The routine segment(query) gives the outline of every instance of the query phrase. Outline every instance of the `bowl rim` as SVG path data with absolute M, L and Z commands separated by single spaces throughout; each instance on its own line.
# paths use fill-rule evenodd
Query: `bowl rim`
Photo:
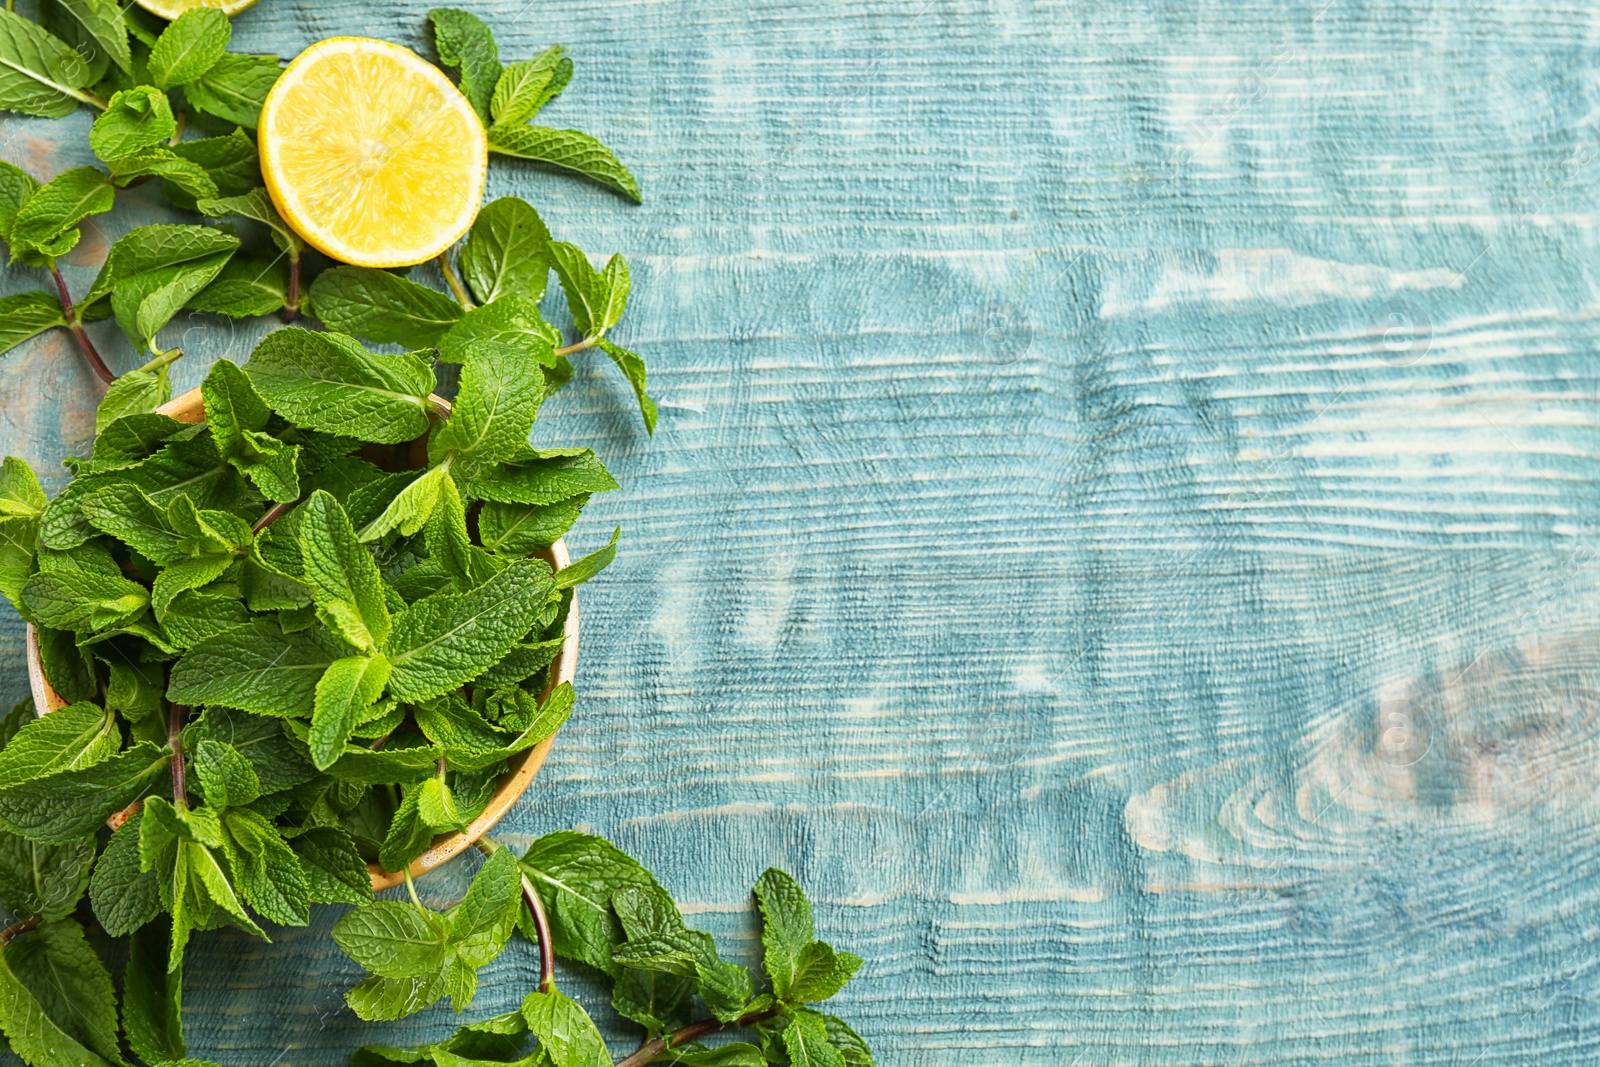
M 405 872 L 387 872 L 374 863 L 367 864 L 374 892 L 404 883 L 407 872 L 415 879 L 466 850 L 498 823 L 532 783 L 552 748 L 557 734 L 552 735 L 514 759 L 499 780 L 484 811 L 463 830 L 439 835 Z M 35 627 L 30 622 L 25 629 L 25 652 L 31 692 L 37 714 L 41 716 L 67 705 L 44 676 Z M 542 702 L 557 685 L 575 681 L 578 652 L 579 620 L 577 592 L 575 588 L 563 633 L 563 644 L 540 698 Z M 201 389 L 196 388 L 177 397 L 155 410 L 184 422 L 197 423 L 203 421 L 204 411 Z M 563 537 L 541 554 L 557 572 L 571 564 L 570 556 Z M 429 399 L 442 411 L 449 411 L 448 401 L 433 395 Z

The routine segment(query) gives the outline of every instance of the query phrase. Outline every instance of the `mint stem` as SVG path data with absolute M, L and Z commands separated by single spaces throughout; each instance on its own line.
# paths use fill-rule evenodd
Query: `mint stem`
M 601 339 L 599 335 L 593 335 L 571 345 L 555 348 L 554 353 L 559 356 L 564 356 L 585 350 L 595 345 Z
M 300 301 L 300 257 L 291 251 L 290 256 L 289 279 L 282 319 L 286 324 L 292 322 L 298 314 Z
M 274 504 L 265 514 L 252 525 L 252 533 L 259 533 L 282 517 L 298 503 L 298 499 L 293 501 L 278 503 Z
M 449 259 L 448 249 L 437 257 L 439 263 L 447 284 L 455 298 L 465 311 L 473 311 L 475 306 L 468 295 L 462 282 L 456 273 Z
M 647 1042 L 623 1060 L 617 1061 L 616 1067 L 641 1067 L 668 1049 L 710 1034 L 736 1028 L 747 1027 L 778 1014 L 778 1010 L 774 1008 L 747 1014 L 732 1022 L 722 1022 L 712 1019 L 690 1024 L 677 1030 Z
M 3 947 L 20 934 L 33 929 L 41 924 L 42 920 L 41 916 L 33 916 L 12 923 L 0 931 L 0 947 Z
M 540 977 L 538 990 L 546 995 L 555 991 L 553 942 L 548 917 L 540 895 L 526 874 L 521 873 L 521 882 L 524 899 L 531 912 L 539 944 L 540 960 Z M 503 846 L 485 834 L 474 843 L 487 856 L 491 856 Z
M 83 329 L 81 321 L 77 316 L 63 277 L 57 267 L 52 263 L 51 272 L 57 287 L 65 318 L 69 329 L 74 336 L 82 353 L 94 372 L 104 383 L 108 384 L 115 380 L 115 376 L 108 368 Z
M 168 729 L 168 745 L 172 752 L 171 773 L 174 806 L 184 811 L 187 807 L 186 774 L 184 749 L 181 738 L 181 732 L 186 716 L 186 709 L 184 705 L 174 703 L 170 705 Z

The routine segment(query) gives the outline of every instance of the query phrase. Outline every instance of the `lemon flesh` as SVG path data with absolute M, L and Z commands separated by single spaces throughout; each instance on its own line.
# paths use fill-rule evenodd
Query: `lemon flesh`
M 482 199 L 488 156 L 486 131 L 468 101 L 439 69 L 402 46 L 368 38 L 338 37 L 313 44 L 290 63 L 268 95 L 261 112 L 258 131 L 262 171 L 272 199 L 284 220 L 312 246 L 343 263 L 372 267 L 406 266 L 422 262 L 450 248 L 470 227 Z
M 173 20 L 182 14 L 194 8 L 207 7 L 216 8 L 231 16 L 253 5 L 258 0 L 135 0 L 140 7 L 164 19 Z

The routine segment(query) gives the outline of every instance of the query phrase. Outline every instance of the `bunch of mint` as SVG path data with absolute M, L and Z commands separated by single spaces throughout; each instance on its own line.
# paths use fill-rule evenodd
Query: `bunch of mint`
M 43 185 L 12 163 L 0 161 L 0 236 L 10 248 L 11 263 L 48 271 L 48 287 L 0 298 L 0 353 L 52 328 L 68 329 L 91 368 L 109 387 L 97 428 L 128 412 L 151 410 L 171 397 L 168 367 L 183 353 L 160 344 L 161 331 L 183 310 L 246 318 L 281 312 L 288 322 L 304 311 L 318 315 L 329 329 L 407 345 L 462 344 L 476 337 L 537 335 L 551 340 L 550 368 L 570 378 L 570 354 L 596 346 L 620 367 L 636 393 L 647 428 L 653 431 L 656 411 L 646 392 L 644 361 L 609 338 L 628 297 L 627 263 L 615 255 L 602 273 L 570 243 L 556 242 L 534 209 L 517 199 L 504 199 L 486 207 L 460 260 L 471 296 L 445 253 L 439 263 L 456 299 L 392 272 L 338 266 L 309 283 L 314 256 L 277 214 L 262 181 L 254 131 L 262 103 L 281 71 L 277 58 L 228 53 L 232 25 L 216 8 L 195 8 L 167 25 L 132 4 L 123 9 L 112 0 L 40 0 L 38 24 L 8 10 L 0 11 L 0 110 L 60 118 L 83 104 L 98 110 L 89 145 L 105 166 L 67 170 Z M 531 60 L 502 65 L 492 31 L 474 15 L 453 8 L 429 12 L 440 63 L 456 71 L 461 88 L 485 122 L 492 150 L 587 177 L 638 203 L 638 182 L 610 150 L 588 134 L 527 124 L 571 82 L 573 63 L 557 45 Z M 213 219 L 244 219 L 255 238 L 247 246 L 230 226 L 147 226 L 130 232 L 114 245 L 86 295 L 74 300 L 56 261 L 77 246 L 85 219 L 114 209 L 116 188 L 157 179 L 172 205 Z M 144 360 L 135 370 L 115 375 L 84 325 L 110 316 Z M 552 266 L 561 279 L 580 339 L 567 347 L 537 308 Z M 188 129 L 213 135 L 184 139 Z

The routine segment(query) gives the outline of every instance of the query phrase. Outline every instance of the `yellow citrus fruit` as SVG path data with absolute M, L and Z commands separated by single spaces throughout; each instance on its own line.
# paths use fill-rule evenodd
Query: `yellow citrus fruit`
M 211 7 L 219 9 L 229 17 L 253 5 L 258 0 L 136 0 L 139 6 L 165 19 L 172 20 L 191 9 L 203 7 Z
M 369 38 L 335 37 L 311 45 L 288 65 L 264 101 L 258 128 L 261 166 L 270 195 L 283 219 L 312 246 L 342 262 L 371 268 L 418 264 L 446 250 L 468 230 L 481 202 L 487 168 L 487 137 L 482 123 L 465 97 L 439 69 L 402 46 Z

